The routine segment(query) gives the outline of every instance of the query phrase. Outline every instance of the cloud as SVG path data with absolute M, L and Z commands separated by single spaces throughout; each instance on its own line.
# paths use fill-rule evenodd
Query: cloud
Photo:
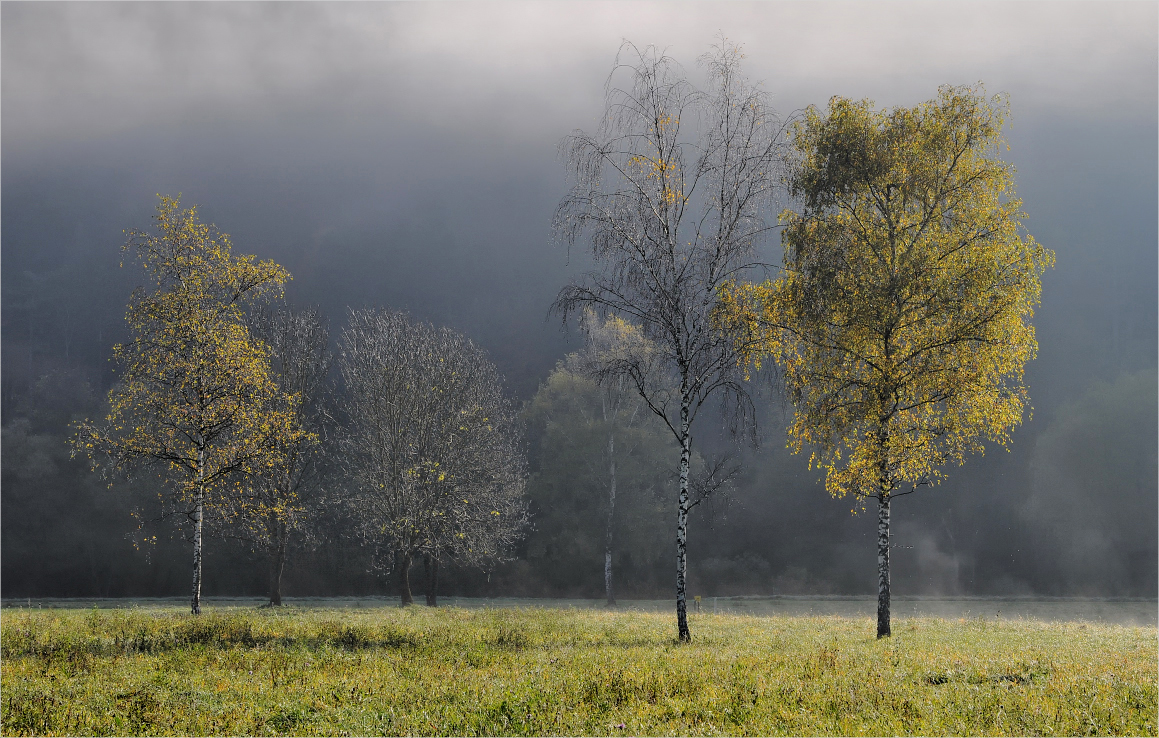
M 571 127 L 598 115 L 604 78 L 622 38 L 663 46 L 690 68 L 721 32 L 747 49 L 749 76 L 762 81 L 787 106 L 824 102 L 831 94 L 874 97 L 881 104 L 909 104 L 931 97 L 938 84 L 986 81 L 990 89 L 1016 92 L 1015 106 L 1154 115 L 1156 104 L 1156 6 L 1151 3 L 934 3 L 930 2 L 730 3 L 502 2 L 498 3 L 10 3 L 3 5 L 2 65 L 5 147 L 42 146 L 144 127 L 313 113 L 335 118 L 380 115 L 457 131 L 482 124 L 514 136 L 559 120 Z

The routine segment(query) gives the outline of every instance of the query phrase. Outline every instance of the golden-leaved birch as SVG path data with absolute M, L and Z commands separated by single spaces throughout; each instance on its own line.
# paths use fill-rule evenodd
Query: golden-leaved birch
M 221 502 L 240 490 L 245 475 L 277 463 L 278 440 L 301 433 L 286 402 L 275 402 L 277 387 L 271 376 L 268 346 L 252 337 L 243 317 L 245 305 L 265 295 L 279 294 L 290 275 L 273 261 L 258 261 L 252 256 L 233 256 L 229 236 L 200 221 L 195 208 L 181 210 L 178 198 L 160 197 L 156 219 L 158 234 L 131 231 L 123 250 L 133 253 L 152 279 L 150 289 L 138 288 L 132 295 L 126 314 L 130 340 L 113 348 L 120 378 L 109 394 L 109 414 L 103 423 L 85 420 L 77 425 L 73 453 L 83 453 L 107 471 L 128 472 L 146 467 L 156 468 L 172 492 L 175 510 L 187 516 L 192 527 L 193 551 L 192 613 L 200 613 L 203 529 L 207 511 L 228 509 Z
M 810 107 L 791 132 L 796 156 L 788 183 L 801 207 L 783 212 L 784 271 L 761 284 L 735 284 L 726 289 L 722 320 L 762 334 L 759 348 L 746 352 L 754 366 L 769 358 L 779 365 L 795 408 L 788 438 L 794 452 L 809 448 L 831 494 L 878 500 L 879 637 L 889 635 L 889 506 L 891 499 L 940 480 L 943 466 L 983 451 L 984 441 L 1006 446 L 1029 407 L 1022 371 L 1038 350 L 1031 318 L 1040 298 L 1041 276 L 1055 258 L 1021 228 L 1022 206 L 1014 191 L 1013 167 L 1000 159 L 1007 102 L 1002 96 L 988 97 L 980 86 L 941 88 L 937 98 L 912 108 L 876 110 L 871 102 L 833 97 L 826 112 Z

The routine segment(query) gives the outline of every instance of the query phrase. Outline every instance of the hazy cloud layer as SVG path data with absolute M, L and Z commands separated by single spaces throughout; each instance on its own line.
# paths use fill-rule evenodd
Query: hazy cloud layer
M 373 113 L 454 130 L 487 126 L 510 135 L 542 132 L 593 117 L 611 58 L 621 39 L 658 44 L 689 64 L 722 33 L 746 49 L 749 71 L 790 107 L 823 102 L 832 94 L 874 97 L 881 104 L 910 104 L 929 97 L 939 84 L 986 81 L 990 90 L 1012 92 L 1018 110 L 1041 108 L 1090 113 L 1155 117 L 1157 6 L 1153 3 L 836 2 L 832 3 L 505 3 L 346 3 L 5 3 L 3 10 L 4 141 L 7 152 L 153 126 L 256 118 L 323 110 L 334 120 Z

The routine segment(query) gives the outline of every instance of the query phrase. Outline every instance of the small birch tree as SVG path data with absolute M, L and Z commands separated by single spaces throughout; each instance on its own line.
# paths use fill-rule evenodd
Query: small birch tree
M 751 402 L 738 368 L 745 341 L 721 329 L 717 318 L 720 288 L 756 267 L 756 247 L 772 227 L 766 217 L 779 184 L 782 127 L 763 92 L 749 85 L 740 72 L 741 53 L 724 43 L 702 59 L 710 80 L 709 92 L 696 90 L 673 60 L 649 46 L 643 50 L 627 44 L 620 51 L 633 57 L 631 64 L 617 64 L 609 80 L 604 118 L 596 135 L 577 132 L 560 144 L 575 184 L 558 209 L 553 224 L 569 245 L 589 235 L 593 256 L 602 269 L 561 290 L 553 308 L 565 317 L 587 308 L 634 322 L 654 350 L 621 355 L 599 370 L 602 377 L 626 376 L 649 409 L 667 425 L 679 447 L 676 535 L 676 607 L 679 639 L 690 641 L 686 601 L 687 523 L 691 506 L 689 466 L 692 455 L 692 427 L 699 409 L 710 396 L 720 394 L 740 426 L 751 428 Z M 630 75 L 630 84 L 621 89 L 611 82 L 620 71 Z
M 271 361 L 271 377 L 276 386 L 275 401 L 302 432 L 274 437 L 277 462 L 263 467 L 247 479 L 239 494 L 230 498 L 227 520 L 244 520 L 242 537 L 266 551 L 269 557 L 269 600 L 271 605 L 281 606 L 281 584 L 291 535 L 310 535 L 310 516 L 319 514 L 322 473 L 328 450 L 326 439 L 328 377 L 332 362 L 328 328 L 315 308 L 295 311 L 288 306 L 260 305 L 250 320 L 251 333 L 268 347 Z
M 271 375 L 269 351 L 247 328 L 243 309 L 262 296 L 279 295 L 290 274 L 273 262 L 232 255 L 229 236 L 198 220 L 196 207 L 181 211 L 178 198 L 161 197 L 156 218 L 159 234 L 131 231 L 123 250 L 132 252 L 153 279 L 153 290 L 137 289 L 133 294 L 126 314 L 131 340 L 113 348 L 121 377 L 109 394 L 109 414 L 103 423 L 87 420 L 77 424 L 73 453 L 83 453 L 106 471 L 130 473 L 145 467 L 156 468 L 173 492 L 172 504 L 191 522 L 193 550 L 192 612 L 199 615 L 202 575 L 203 530 L 207 511 L 224 509 L 239 492 L 241 475 L 259 473 L 279 462 L 279 446 L 304 436 L 292 412 L 296 398 L 282 396 Z
M 999 159 L 1007 104 L 1003 97 L 987 98 L 980 87 L 941 87 L 938 98 L 912 108 L 875 111 L 871 102 L 832 98 L 827 113 L 810 107 L 792 131 L 798 158 L 790 176 L 790 192 L 801 199 L 801 210 L 783 213 L 784 270 L 775 281 L 728 290 L 724 306 L 731 319 L 746 322 L 765 339 L 745 352 L 757 363 L 770 356 L 782 370 L 795 406 L 789 441 L 793 450 L 812 449 L 811 461 L 826 470 L 826 487 L 832 495 L 876 500 L 878 509 L 878 637 L 890 636 L 890 501 L 941 479 L 941 466 L 983 451 L 984 440 L 1006 446 L 1029 404 L 1022 371 L 1038 350 L 1031 319 L 1041 293 L 1041 276 L 1055 258 L 1021 228 L 1021 203 L 1015 195 L 1012 166 Z

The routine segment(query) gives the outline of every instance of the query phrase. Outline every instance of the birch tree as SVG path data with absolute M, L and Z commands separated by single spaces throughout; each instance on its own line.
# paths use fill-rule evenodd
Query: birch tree
M 126 314 L 131 340 L 113 347 L 120 378 L 108 395 L 110 411 L 104 422 L 85 420 L 77 425 L 73 452 L 85 454 L 106 471 L 131 473 L 146 467 L 156 470 L 173 492 L 172 503 L 191 523 L 193 551 L 192 612 L 199 615 L 202 578 L 203 532 L 207 512 L 224 509 L 240 491 L 241 476 L 270 468 L 279 461 L 279 447 L 304 437 L 293 416 L 295 398 L 282 396 L 271 374 L 268 348 L 249 333 L 243 310 L 261 297 L 279 295 L 290 274 L 272 261 L 258 261 L 252 256 L 233 256 L 229 236 L 198 220 L 196 207 L 181 211 L 178 198 L 161 197 L 156 218 L 158 234 L 132 230 L 123 250 L 133 254 L 152 278 L 153 288 L 134 291 Z
M 340 365 L 347 392 L 345 406 L 351 425 L 341 442 L 355 487 L 352 503 L 367 541 L 393 551 L 402 604 L 413 603 L 408 572 L 415 557 L 422 555 L 435 567 L 445 558 L 482 566 L 504 559 L 526 524 L 526 507 L 523 494 L 526 476 L 515 413 L 502 392 L 500 376 L 483 351 L 465 337 L 449 329 L 411 320 L 406 314 L 382 310 L 353 311 L 341 341 Z
M 558 208 L 553 224 L 569 246 L 587 236 L 598 270 L 561 290 L 553 308 L 565 317 L 588 307 L 603 315 L 613 313 L 637 325 L 655 351 L 620 356 L 599 370 L 604 377 L 626 376 L 648 408 L 669 428 L 679 448 L 676 535 L 676 607 L 679 639 L 690 641 L 686 604 L 687 522 L 691 506 L 689 464 L 693 451 L 691 429 L 701 407 L 712 395 L 719 395 L 740 428 L 751 428 L 751 402 L 737 365 L 745 342 L 721 329 L 717 318 L 720 288 L 757 267 L 756 248 L 774 225 L 766 218 L 778 187 L 783 130 L 764 92 L 748 83 L 740 71 L 741 52 L 723 43 L 701 59 L 710 81 L 706 93 L 696 89 L 673 60 L 651 47 L 641 50 L 627 43 L 620 52 L 630 63 L 617 62 L 608 82 L 604 117 L 596 133 L 575 132 L 560 145 L 575 184 Z M 622 88 L 614 83 L 624 75 L 629 81 Z
M 765 337 L 746 352 L 758 364 L 763 356 L 774 359 L 782 371 L 795 406 L 789 441 L 794 450 L 812 449 L 812 462 L 825 470 L 826 488 L 835 496 L 877 501 L 878 637 L 890 636 L 890 507 L 893 499 L 940 481 L 943 466 L 984 450 L 984 441 L 1007 447 L 1029 404 L 1022 372 L 1038 350 L 1031 319 L 1041 293 L 1041 276 L 1055 258 L 1021 228 L 1021 203 L 1014 192 L 1013 167 L 1000 159 L 1007 102 L 1000 96 L 988 98 L 981 87 L 941 87 L 938 98 L 909 109 L 875 110 L 871 102 L 832 98 L 827 112 L 810 107 L 791 135 L 797 156 L 790 178 L 790 192 L 800 198 L 800 210 L 783 213 L 784 271 L 774 280 L 726 291 L 726 310 Z

